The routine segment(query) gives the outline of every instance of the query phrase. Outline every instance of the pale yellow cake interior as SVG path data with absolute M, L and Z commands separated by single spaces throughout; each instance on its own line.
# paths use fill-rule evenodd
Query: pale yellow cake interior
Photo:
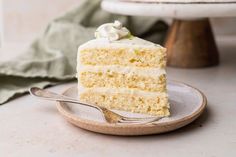
M 123 48 L 108 48 L 110 49 L 104 48 L 90 48 L 83 50 L 80 51 L 81 62 L 82 64 L 91 65 L 118 65 L 127 66 L 148 67 L 157 67 L 161 68 L 165 67 L 166 62 L 165 55 L 159 47 L 155 48 L 135 48 L 131 49 Z
M 166 61 L 166 49 L 158 45 L 150 44 L 152 45 L 146 44 L 128 45 L 125 43 L 106 43 L 102 44 L 99 40 L 97 45 L 95 40 L 93 44 L 87 43 L 79 48 L 78 53 L 78 61 L 77 72 L 79 97 L 80 101 L 106 107 L 110 109 L 115 109 L 152 115 L 165 116 L 170 116 L 168 98 L 166 87 L 166 75 L 165 71 Z

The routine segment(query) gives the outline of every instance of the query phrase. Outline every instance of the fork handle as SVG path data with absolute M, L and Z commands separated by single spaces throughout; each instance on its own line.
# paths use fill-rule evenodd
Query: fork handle
M 46 90 L 35 87 L 34 87 L 30 89 L 30 94 L 36 97 L 42 98 L 48 100 L 54 101 L 58 101 L 72 103 L 80 104 L 81 105 L 91 107 L 96 109 L 100 111 L 102 110 L 97 106 L 90 104 L 79 102 L 78 100 L 62 95 Z
M 55 101 L 65 102 L 78 104 L 81 105 L 91 107 L 96 109 L 100 111 L 101 109 L 98 107 L 93 105 L 80 102 L 78 100 L 74 99 L 68 99 L 64 97 L 62 98 L 64 99 L 55 99 Z M 51 100 L 53 100 L 52 98 Z

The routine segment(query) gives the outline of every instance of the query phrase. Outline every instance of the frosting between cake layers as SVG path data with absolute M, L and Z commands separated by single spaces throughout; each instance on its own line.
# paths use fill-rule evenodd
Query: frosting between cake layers
M 82 84 L 78 84 L 78 91 L 79 95 L 81 93 L 92 91 L 91 92 L 99 93 L 103 93 L 118 94 L 122 94 L 135 95 L 147 97 L 152 98 L 154 98 L 158 96 L 168 97 L 168 94 L 165 92 L 152 92 L 139 90 L 127 88 L 113 88 L 103 87 L 89 88 L 85 88 L 80 85 Z
M 163 74 L 166 74 L 166 72 L 164 68 L 144 68 L 140 67 L 122 66 L 117 65 L 99 66 L 98 65 L 96 66 L 84 65 L 78 64 L 77 69 L 78 72 L 88 71 L 91 72 L 104 72 L 102 73 L 111 72 L 115 72 L 123 74 L 133 75 L 134 74 L 148 76 L 152 76 L 157 77 Z

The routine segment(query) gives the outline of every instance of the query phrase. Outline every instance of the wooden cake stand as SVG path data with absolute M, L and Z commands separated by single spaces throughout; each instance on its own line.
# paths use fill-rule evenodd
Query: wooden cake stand
M 102 3 L 102 8 L 107 11 L 114 13 L 126 15 L 141 16 L 153 16 L 165 18 L 174 18 L 172 25 L 171 25 L 166 39 L 165 46 L 168 50 L 167 53 L 168 61 L 168 65 L 171 66 L 185 68 L 195 68 L 206 67 L 216 65 L 219 63 L 219 56 L 213 34 L 211 26 L 209 20 L 210 17 L 231 17 L 236 16 L 236 0 L 125 0 L 121 1 L 117 0 L 104 0 Z

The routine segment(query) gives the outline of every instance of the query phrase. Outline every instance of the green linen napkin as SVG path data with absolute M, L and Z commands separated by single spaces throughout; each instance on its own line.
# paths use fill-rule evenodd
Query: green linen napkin
M 100 0 L 85 0 L 80 2 L 76 8 L 66 13 L 62 16 L 53 20 L 47 27 L 42 35 L 32 43 L 28 49 L 22 55 L 11 61 L 0 63 L 0 104 L 6 103 L 9 99 L 27 92 L 28 88 L 35 86 L 43 88 L 50 85 L 54 85 L 75 79 L 76 67 L 76 58 L 78 46 L 89 40 L 93 39 L 96 27 L 104 23 L 111 22 L 115 20 L 119 20 L 135 35 L 157 43 L 162 43 L 164 37 L 167 29 L 167 25 L 156 18 L 142 17 L 132 17 L 112 14 L 102 10 L 100 7 Z

